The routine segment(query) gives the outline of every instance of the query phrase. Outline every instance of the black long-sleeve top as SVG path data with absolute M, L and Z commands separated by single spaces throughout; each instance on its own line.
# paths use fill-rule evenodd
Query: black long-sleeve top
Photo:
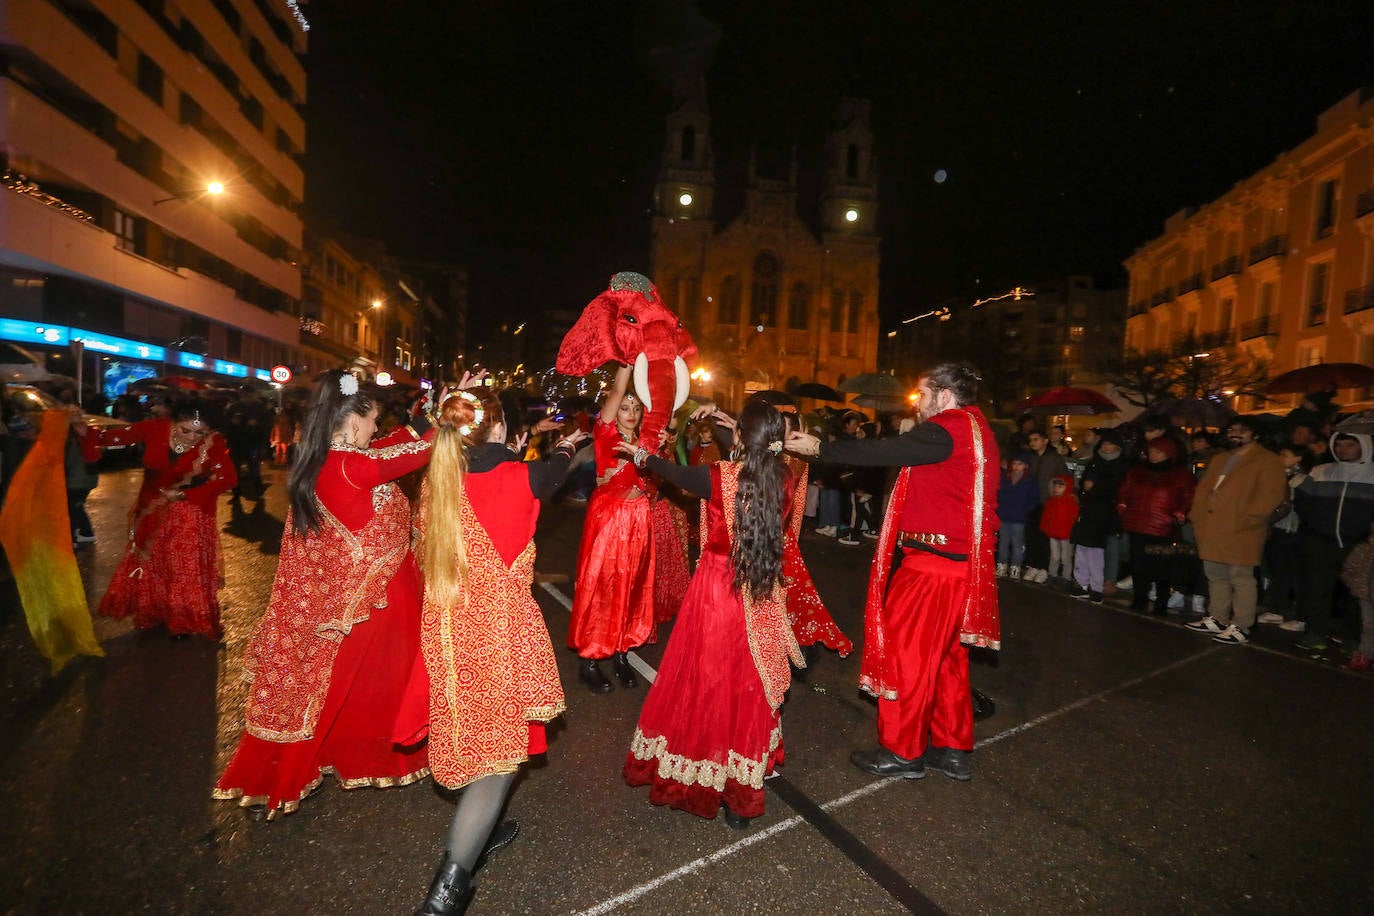
M 572 448 L 564 447 L 555 450 L 547 460 L 526 463 L 529 473 L 530 489 L 535 498 L 542 501 L 552 496 L 565 481 L 573 455 Z M 468 448 L 466 454 L 469 473 L 480 473 L 491 470 L 499 464 L 509 461 L 522 460 L 502 443 L 483 443 Z
M 921 423 L 907 433 L 896 436 L 873 439 L 859 439 L 821 443 L 818 458 L 822 463 L 840 463 L 859 466 L 908 466 L 937 463 L 948 459 L 953 454 L 953 440 L 946 428 L 933 423 Z
M 656 456 L 651 456 L 646 459 L 645 465 L 646 469 L 682 490 L 702 499 L 709 499 L 711 495 L 711 480 L 710 465 L 684 466 Z

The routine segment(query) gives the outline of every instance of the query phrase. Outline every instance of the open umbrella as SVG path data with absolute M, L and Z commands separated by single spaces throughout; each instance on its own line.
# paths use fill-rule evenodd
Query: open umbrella
M 807 382 L 796 385 L 788 393 L 795 397 L 808 398 L 821 400 L 840 401 L 845 400 L 844 396 L 831 387 L 817 382 Z
M 837 391 L 894 398 L 903 398 L 913 387 L 894 376 L 883 373 L 864 373 L 847 380 L 838 386 Z
M 1374 407 L 1352 415 L 1336 424 L 1335 431 L 1339 433 L 1345 433 L 1353 435 L 1362 434 L 1374 434 Z
M 853 399 L 851 403 L 856 406 L 869 408 L 877 411 L 892 413 L 905 411 L 911 407 L 910 403 L 903 397 L 885 396 L 869 394 L 861 394 Z
M 1221 427 L 1228 423 L 1235 415 L 1235 411 L 1225 404 L 1206 398 L 1175 398 L 1160 400 L 1151 405 L 1146 413 L 1167 418 L 1172 422 L 1195 427 Z
M 1120 407 L 1100 392 L 1091 389 L 1072 387 L 1055 387 L 1031 396 L 1022 402 L 1016 409 L 1017 414 L 1026 413 L 1052 415 L 1058 414 L 1077 415 L 1090 415 L 1115 412 L 1120 411 Z
M 1320 363 L 1285 372 L 1270 381 L 1265 391 L 1269 394 L 1298 393 L 1303 394 L 1333 387 L 1338 389 L 1374 386 L 1374 368 L 1362 363 Z

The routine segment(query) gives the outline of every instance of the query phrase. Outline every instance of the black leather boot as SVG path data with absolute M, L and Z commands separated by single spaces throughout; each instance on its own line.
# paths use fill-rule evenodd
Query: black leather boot
M 456 862 L 451 862 L 446 851 L 430 887 L 425 903 L 416 912 L 416 916 L 455 916 L 464 912 L 473 894 L 472 876 Z
M 630 663 L 626 653 L 615 653 L 613 663 L 613 668 L 616 676 L 625 688 L 633 688 L 638 686 L 638 681 L 634 668 Z
M 593 693 L 600 694 L 608 693 L 613 689 L 611 684 L 602 672 L 596 659 L 584 659 L 578 671 L 579 678 Z

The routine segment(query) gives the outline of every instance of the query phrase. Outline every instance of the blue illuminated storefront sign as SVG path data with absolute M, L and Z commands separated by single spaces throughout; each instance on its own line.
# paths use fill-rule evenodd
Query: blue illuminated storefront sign
M 249 370 L 247 366 L 240 364 L 218 359 L 214 360 L 213 369 L 214 373 L 240 378 L 247 378 Z
M 11 319 L 0 319 L 0 339 L 12 341 L 57 346 L 63 346 L 69 344 L 70 336 L 68 327 L 42 323 L 28 322 Z
M 81 341 L 87 350 L 113 356 L 117 356 L 161 362 L 165 359 L 166 352 L 163 347 L 117 337 L 71 328 L 70 337 L 72 341 Z
M 254 369 L 253 371 L 255 379 L 265 382 L 272 382 L 272 377 L 270 371 L 262 369 Z
M 175 352 L 175 364 L 184 368 L 203 370 L 207 368 L 207 359 L 201 355 L 181 352 Z

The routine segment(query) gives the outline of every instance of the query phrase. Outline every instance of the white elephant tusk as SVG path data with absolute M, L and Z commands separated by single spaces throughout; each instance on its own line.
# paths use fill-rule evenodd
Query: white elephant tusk
M 633 381 L 636 394 L 643 402 L 646 414 L 652 410 L 651 396 L 649 391 L 648 368 L 648 362 L 645 353 L 641 351 L 634 360 L 633 367 Z
M 690 388 L 690 377 L 688 368 L 684 360 L 679 356 L 674 360 L 676 376 L 675 396 L 673 410 L 674 414 L 684 404 L 688 397 Z

